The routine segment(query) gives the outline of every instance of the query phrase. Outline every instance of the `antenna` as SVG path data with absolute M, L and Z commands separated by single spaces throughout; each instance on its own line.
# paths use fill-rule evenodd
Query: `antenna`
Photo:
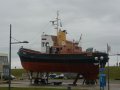
M 82 38 L 82 33 L 79 39 L 78 44 L 81 42 Z

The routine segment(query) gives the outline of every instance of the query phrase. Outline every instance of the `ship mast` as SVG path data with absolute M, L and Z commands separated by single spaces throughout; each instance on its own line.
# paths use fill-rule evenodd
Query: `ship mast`
M 57 11 L 57 17 L 54 19 L 56 20 L 50 21 L 55 28 L 53 29 L 56 29 L 57 33 L 58 36 L 59 28 L 59 19 L 60 21 L 59 16 L 59 11 Z
M 58 36 L 59 32 L 59 19 L 60 21 L 59 16 L 59 11 L 57 11 L 57 17 L 54 19 L 56 20 L 50 21 L 55 28 L 53 29 L 56 29 L 57 37 L 57 45 L 59 45 L 59 40 Z
M 56 30 L 57 28 L 57 36 L 58 34 L 59 29 L 58 31 L 59 27 L 59 11 L 57 11 L 57 16 L 56 20 L 57 24 L 55 25 L 57 25 Z
M 57 11 L 56 24 L 57 22 L 56 26 L 57 34 L 57 45 L 59 45 L 59 19 L 60 21 L 59 16 L 59 11 Z
M 56 39 L 57 37 L 56 45 L 60 46 L 61 45 L 65 44 L 66 40 L 66 30 L 62 30 L 61 18 L 60 20 L 59 17 L 59 11 L 57 11 L 57 16 L 54 21 L 50 21 L 55 28 L 53 29 L 56 29 L 57 34 Z

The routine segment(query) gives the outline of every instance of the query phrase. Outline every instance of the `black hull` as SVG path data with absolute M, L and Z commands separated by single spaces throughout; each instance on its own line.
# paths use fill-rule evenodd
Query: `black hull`
M 74 54 L 45 54 L 35 51 L 27 49 L 21 48 L 18 53 L 20 57 L 21 62 L 39 62 L 43 63 L 41 62 L 54 63 L 67 63 L 72 64 L 77 63 L 75 64 L 80 63 L 88 63 L 99 64 L 100 62 L 100 65 L 105 66 L 105 65 L 108 60 L 108 54 L 99 52 L 91 53 L 90 55 L 90 53 Z M 101 58 L 102 56 L 102 60 Z

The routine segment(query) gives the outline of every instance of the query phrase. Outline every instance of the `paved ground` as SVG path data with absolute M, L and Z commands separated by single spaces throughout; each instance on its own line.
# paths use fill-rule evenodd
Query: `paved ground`
M 64 83 L 61 84 L 63 85 L 58 86 L 50 85 L 44 86 L 46 85 L 42 86 L 44 85 L 40 86 L 30 85 L 30 84 L 29 80 L 16 80 L 12 81 L 12 82 L 11 86 L 14 87 L 29 87 L 27 88 L 32 87 L 30 88 L 34 87 L 39 88 L 39 87 L 52 88 L 66 88 L 67 89 L 69 87 L 72 89 L 76 88 L 79 89 L 94 90 L 100 90 L 99 84 L 95 85 L 82 85 L 82 81 L 84 80 L 79 80 L 77 84 L 77 86 L 72 86 L 68 84 L 72 84 L 73 80 L 58 80 Z M 120 90 L 120 80 L 113 80 L 111 81 L 110 82 L 110 90 Z M 8 84 L 4 83 L 1 82 L 0 85 L 0 87 L 8 87 Z M 107 85 L 104 89 L 104 90 L 108 90 L 107 87 Z M 50 80 L 50 82 L 54 82 L 54 80 Z

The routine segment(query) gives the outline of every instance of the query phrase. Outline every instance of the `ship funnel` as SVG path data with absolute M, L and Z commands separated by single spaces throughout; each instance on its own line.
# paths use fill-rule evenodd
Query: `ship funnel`
M 66 30 L 60 31 L 62 30 L 59 30 L 57 38 L 58 45 L 66 45 Z

